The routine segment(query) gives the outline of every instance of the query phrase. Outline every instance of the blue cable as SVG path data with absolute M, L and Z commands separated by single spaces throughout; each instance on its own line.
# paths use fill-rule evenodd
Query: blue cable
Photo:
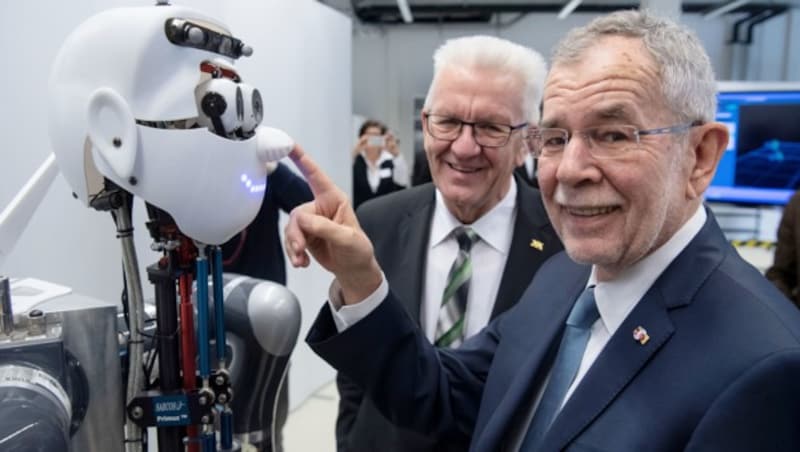
M 223 274 L 222 253 L 220 246 L 216 246 L 212 248 L 213 268 L 214 309 L 215 315 L 216 350 L 218 359 L 220 366 L 224 367 L 226 355 L 226 342 L 224 316 L 223 283 L 222 272 Z
M 197 306 L 198 322 L 197 335 L 199 362 L 199 369 L 200 375 L 204 380 L 208 379 L 210 374 L 209 355 L 209 343 L 208 318 L 209 314 L 208 309 L 208 262 L 201 251 L 196 262 Z

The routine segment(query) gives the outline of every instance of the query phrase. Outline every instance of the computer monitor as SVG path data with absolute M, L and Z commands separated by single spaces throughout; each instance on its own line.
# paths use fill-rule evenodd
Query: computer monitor
M 705 194 L 707 201 L 755 205 L 783 205 L 800 186 L 800 83 L 732 82 L 719 82 L 716 120 L 727 125 L 730 132 L 730 141 L 720 163 L 716 174 Z

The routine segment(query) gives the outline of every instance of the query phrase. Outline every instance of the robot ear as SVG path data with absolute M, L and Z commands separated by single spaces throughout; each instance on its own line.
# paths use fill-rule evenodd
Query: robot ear
M 90 97 L 87 110 L 88 135 L 94 147 L 110 167 L 121 179 L 126 180 L 132 176 L 136 154 L 138 147 L 138 137 L 135 119 L 126 100 L 112 88 L 104 87 L 94 91 Z

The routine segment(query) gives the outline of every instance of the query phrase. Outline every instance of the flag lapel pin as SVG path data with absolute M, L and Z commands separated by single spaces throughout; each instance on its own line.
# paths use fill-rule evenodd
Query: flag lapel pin
M 644 345 L 648 342 L 650 338 L 645 328 L 638 326 L 633 331 L 633 338 L 637 341 L 642 345 Z

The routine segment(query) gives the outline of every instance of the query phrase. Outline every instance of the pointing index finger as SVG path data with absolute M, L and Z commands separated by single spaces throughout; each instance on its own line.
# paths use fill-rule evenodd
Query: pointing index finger
M 300 170 L 308 182 L 312 192 L 316 198 L 319 195 L 332 189 L 335 185 L 320 168 L 302 148 L 299 144 L 295 144 L 295 146 L 289 155 L 292 160 Z

